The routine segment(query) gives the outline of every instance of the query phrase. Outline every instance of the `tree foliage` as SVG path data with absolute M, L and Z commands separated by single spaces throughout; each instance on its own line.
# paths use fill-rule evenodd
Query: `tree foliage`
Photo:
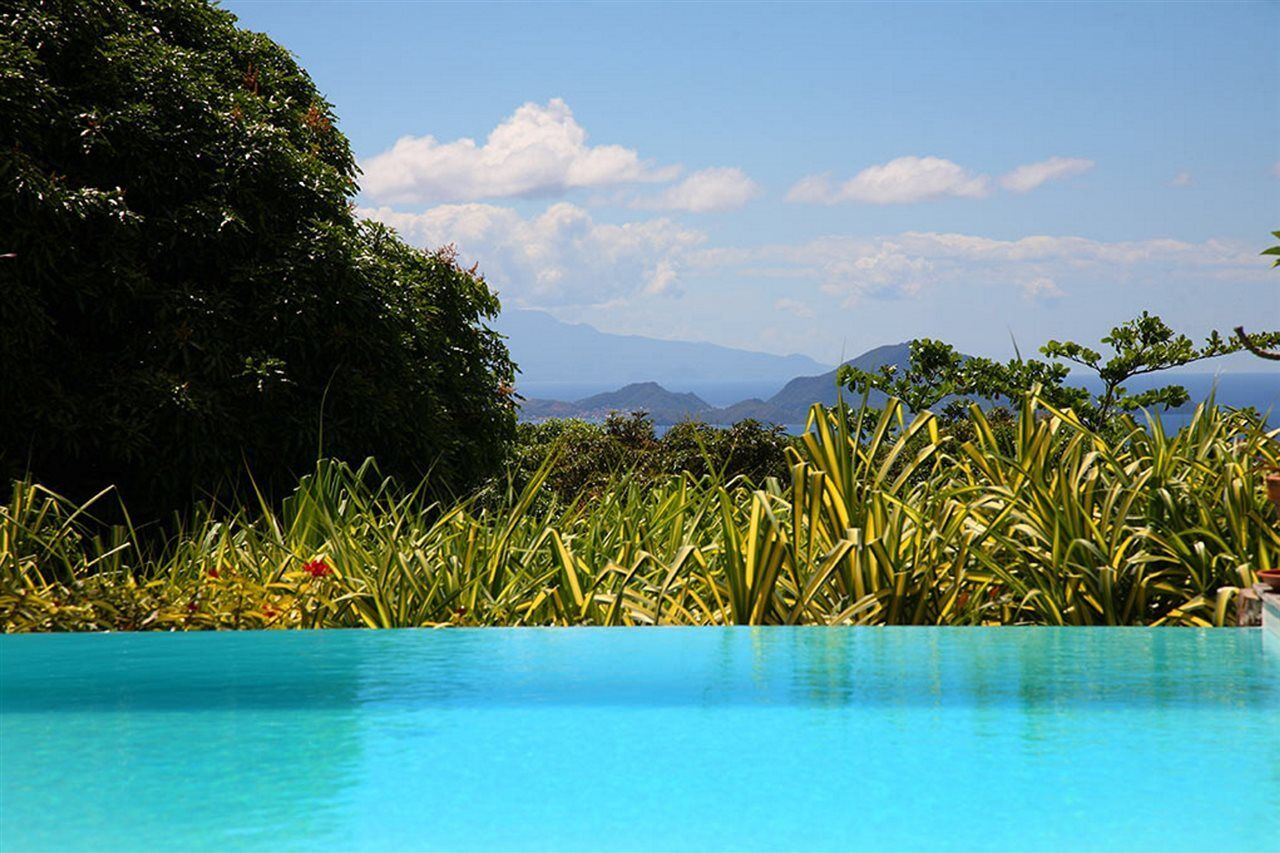
M 1272 265 L 1273 268 L 1280 267 L 1280 245 L 1276 245 L 1263 250 L 1260 254 L 1267 256 L 1277 256 Z M 1271 236 L 1280 241 L 1280 231 L 1273 231 Z
M 1260 358 L 1270 361 L 1280 361 L 1280 351 L 1266 349 L 1265 344 L 1255 340 L 1245 330 L 1243 326 L 1236 326 L 1234 330 L 1237 339 L 1244 348 Z M 1280 244 L 1263 250 L 1260 254 L 1264 256 L 1280 256 L 1280 249 Z M 1272 269 L 1280 267 L 1280 257 L 1272 262 Z M 1280 231 L 1272 231 L 1272 236 L 1280 240 Z
M 559 419 L 519 425 L 513 470 L 519 487 L 531 480 L 550 459 L 545 481 L 549 491 L 566 500 L 595 495 L 613 479 L 623 475 L 631 482 L 657 484 L 687 472 L 695 477 L 710 476 L 726 482 L 741 477 L 758 484 L 770 476 L 785 480 L 789 471 L 784 449 L 794 443 L 781 426 L 770 426 L 749 418 L 728 427 L 717 427 L 694 421 L 682 421 L 657 437 L 652 419 L 644 412 L 614 413 L 602 425 L 575 419 Z
M 887 365 L 874 373 L 848 367 L 842 368 L 840 381 L 859 394 L 873 388 L 900 399 L 914 412 L 939 407 L 952 418 L 973 402 L 1013 402 L 1037 387 L 1042 400 L 1055 407 L 1075 409 L 1085 423 L 1100 429 L 1117 413 L 1152 407 L 1175 408 L 1189 401 L 1187 389 L 1175 383 L 1138 392 L 1130 391 L 1124 384 L 1136 377 L 1239 351 L 1244 343 L 1213 332 L 1199 346 L 1187 335 L 1175 332 L 1158 317 L 1145 312 L 1139 317 L 1116 326 L 1101 340 L 1108 353 L 1069 341 L 1051 340 L 1039 350 L 1054 362 L 1018 358 L 1004 363 L 989 359 L 964 356 L 948 344 L 927 338 L 911 342 L 910 368 L 900 374 L 895 365 Z M 1068 383 L 1071 363 L 1093 372 L 1102 383 L 1098 393 Z M 1263 346 L 1273 346 L 1280 341 L 1280 331 L 1251 336 Z
M 464 489 L 492 470 L 515 430 L 508 389 L 513 369 L 501 339 L 483 324 L 499 310 L 498 300 L 474 270 L 461 269 L 449 251 L 430 254 L 410 248 L 383 226 L 358 220 L 352 209 L 358 168 L 328 104 L 287 51 L 264 36 L 236 28 L 234 16 L 198 0 L 23 0 L 0 9 L 0 281 L 0 464 L 10 476 L 28 468 L 49 485 L 80 492 L 118 483 L 134 503 L 165 507 L 251 470 L 259 486 L 290 480 L 313 463 L 318 451 L 354 459 L 375 454 L 387 473 L 431 474 L 441 488 Z
M 874 388 L 900 400 L 913 412 L 939 409 L 953 420 L 974 401 L 1011 402 L 1017 399 L 1025 389 L 1038 385 L 1045 389 L 1042 399 L 1056 406 L 1079 406 L 1088 396 L 1087 392 L 1063 384 L 1070 370 L 1064 365 L 1017 359 L 1004 363 L 990 359 L 963 355 L 948 343 L 931 339 L 917 339 L 910 342 L 910 367 L 902 373 L 895 364 L 884 365 L 875 373 L 847 366 L 842 367 L 839 374 L 841 382 L 858 394 Z

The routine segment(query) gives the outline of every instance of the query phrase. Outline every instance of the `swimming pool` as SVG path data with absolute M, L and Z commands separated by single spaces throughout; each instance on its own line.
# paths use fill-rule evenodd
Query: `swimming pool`
M 1280 834 L 1280 647 L 1258 630 L 981 628 L 586 628 L 0 636 L 0 848 L 27 849 L 1070 849 L 1273 849 Z

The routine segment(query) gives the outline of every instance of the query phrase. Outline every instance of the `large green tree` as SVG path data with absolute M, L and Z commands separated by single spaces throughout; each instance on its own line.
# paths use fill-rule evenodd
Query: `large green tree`
M 286 482 L 320 452 L 351 458 L 375 455 L 385 472 L 430 476 L 444 490 L 466 489 L 491 471 L 515 431 L 509 388 L 513 371 L 503 340 L 484 324 L 500 309 L 496 298 L 474 270 L 462 269 L 449 252 L 425 253 L 407 246 L 392 231 L 353 215 L 357 170 L 348 142 L 335 126 L 332 109 L 288 52 L 265 36 L 238 29 L 233 15 L 199 0 L 24 0 L 0 3 L 0 465 L 9 476 L 25 472 L 74 493 L 116 483 L 130 500 L 159 509 L 251 474 L 259 485 Z

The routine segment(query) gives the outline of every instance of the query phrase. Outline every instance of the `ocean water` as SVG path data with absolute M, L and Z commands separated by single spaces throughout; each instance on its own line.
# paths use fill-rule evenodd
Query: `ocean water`
M 1280 647 L 1259 630 L 979 628 L 663 628 L 655 629 L 515 629 L 0 636 L 0 848 L 6 851 L 198 849 L 693 850 L 1274 850 L 1280 831 L 1275 792 L 1280 789 Z
M 1179 428 L 1189 422 L 1194 406 L 1213 394 L 1220 404 L 1233 407 L 1252 407 L 1269 416 L 1269 424 L 1280 425 L 1280 371 L 1218 374 L 1169 372 L 1134 378 L 1125 385 L 1131 393 L 1172 384 L 1181 384 L 1189 391 L 1191 402 L 1178 410 L 1168 411 L 1156 410 L 1166 428 Z M 698 382 L 664 385 L 670 392 L 695 393 L 714 406 L 726 406 L 750 398 L 767 399 L 780 390 L 783 383 L 765 383 L 748 381 L 714 382 Z M 597 393 L 618 390 L 618 385 L 562 383 L 523 383 L 519 391 L 527 397 L 575 401 Z M 1095 391 L 1100 390 L 1101 384 L 1084 376 L 1071 380 Z M 800 433 L 804 428 L 802 423 L 785 425 L 790 433 Z
M 1189 423 L 1196 405 L 1206 400 L 1212 395 L 1218 404 L 1236 408 L 1250 407 L 1267 416 L 1269 425 L 1274 426 L 1280 423 L 1280 370 L 1268 373 L 1194 374 L 1167 373 L 1138 377 L 1126 383 L 1125 387 L 1132 393 L 1178 383 L 1186 388 L 1190 396 L 1190 403 L 1171 411 L 1156 409 L 1151 412 L 1159 417 L 1166 429 L 1177 429 Z M 1082 385 L 1096 392 L 1100 390 L 1100 383 L 1086 380 Z

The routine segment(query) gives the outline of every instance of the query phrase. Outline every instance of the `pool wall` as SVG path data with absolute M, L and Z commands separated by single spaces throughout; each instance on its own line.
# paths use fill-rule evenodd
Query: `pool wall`
M 1280 637 L 1280 595 L 1265 592 L 1262 596 L 1262 611 L 1263 629 Z

